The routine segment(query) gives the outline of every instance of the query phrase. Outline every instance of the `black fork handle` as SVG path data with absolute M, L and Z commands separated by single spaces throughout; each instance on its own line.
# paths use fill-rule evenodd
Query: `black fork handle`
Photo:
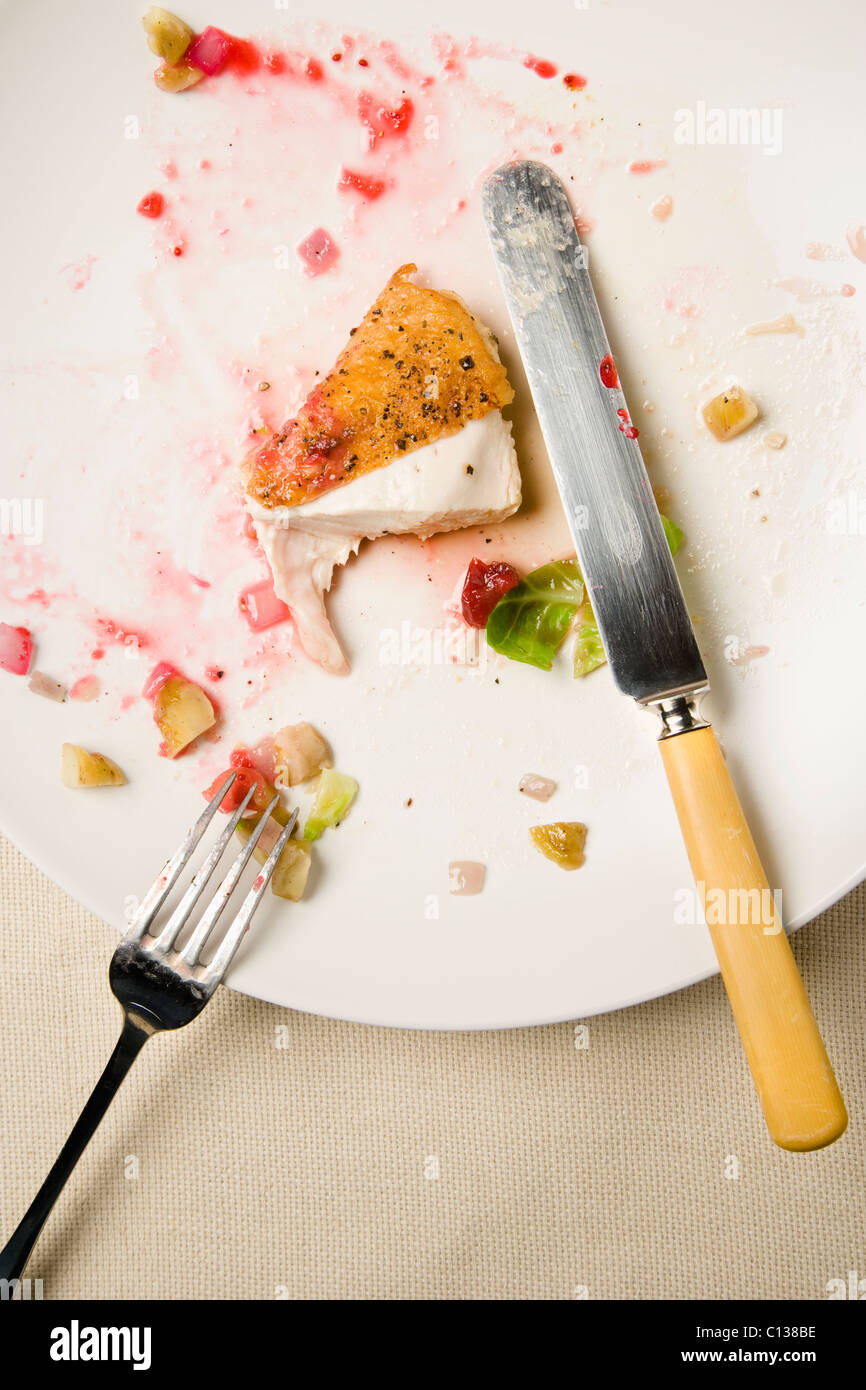
M 104 1070 L 55 1162 L 19 1225 L 0 1254 L 0 1280 L 18 1280 L 47 1218 L 80 1157 L 104 1116 L 122 1082 L 151 1033 L 127 1015 L 118 1041 Z

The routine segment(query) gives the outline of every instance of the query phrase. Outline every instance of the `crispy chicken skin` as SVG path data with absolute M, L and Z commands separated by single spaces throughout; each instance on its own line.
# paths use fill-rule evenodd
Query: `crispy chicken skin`
M 458 431 L 464 424 L 509 404 L 514 395 L 488 334 L 456 295 L 415 285 L 410 277 L 418 267 L 408 263 L 395 272 L 338 358 L 333 370 L 313 388 L 296 417 L 270 438 L 248 459 L 245 470 L 247 494 L 264 508 L 297 507 L 390 462 L 401 455 Z

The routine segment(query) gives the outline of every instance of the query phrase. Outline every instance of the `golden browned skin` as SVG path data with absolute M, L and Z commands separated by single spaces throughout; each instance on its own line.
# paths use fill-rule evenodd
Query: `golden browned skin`
M 364 318 L 328 376 L 314 387 L 296 416 L 266 442 L 247 462 L 247 493 L 265 507 L 294 507 L 391 461 L 398 456 L 460 429 L 467 422 L 506 405 L 514 398 L 505 371 L 471 314 L 456 296 L 416 285 L 409 278 L 418 267 L 408 263 L 395 273 Z

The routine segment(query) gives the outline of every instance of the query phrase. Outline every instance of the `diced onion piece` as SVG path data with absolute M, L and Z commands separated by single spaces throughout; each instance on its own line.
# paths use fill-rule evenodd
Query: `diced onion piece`
M 230 36 L 213 26 L 209 26 L 193 40 L 185 54 L 187 62 L 210 77 L 216 75 L 223 69 L 231 54 L 233 42 Z
M 142 23 L 150 50 L 170 65 L 178 64 L 195 36 L 192 28 L 174 14 L 159 6 L 150 6 L 142 18 Z
M 19 626 L 15 627 L 5 623 L 0 623 L 0 668 L 12 674 L 25 675 L 29 669 L 32 658 L 34 647 L 32 635 L 27 628 Z
M 64 743 L 62 749 L 61 779 L 64 786 L 71 789 L 125 784 L 127 780 L 125 775 L 115 762 L 101 754 L 90 752 L 74 744 Z
M 519 791 L 532 798 L 541 802 L 545 802 L 549 800 L 555 790 L 557 785 L 555 781 L 535 774 L 524 774 L 519 783 Z
M 571 870 L 579 868 L 584 862 L 584 848 L 587 835 L 587 828 L 585 824 L 577 822 L 560 822 L 551 824 L 531 827 L 529 832 L 532 843 L 544 856 L 564 869 Z
M 485 873 L 485 865 L 481 863 L 472 861 L 452 861 L 449 865 L 449 892 L 456 896 L 468 896 L 475 895 L 481 892 L 484 883 Z
M 278 598 L 274 591 L 272 582 L 268 580 L 250 586 L 240 594 L 238 602 L 240 610 L 253 631 L 258 631 L 287 620 L 290 616 L 290 610 L 286 604 Z
M 758 408 L 745 391 L 737 385 L 732 385 L 704 405 L 701 412 L 705 423 L 716 439 L 723 442 L 735 437 L 750 427 L 758 417 Z
M 310 779 L 326 768 L 331 768 L 332 761 L 328 745 L 315 729 L 308 722 L 301 722 L 295 725 L 285 727 L 273 736 L 275 779 L 278 786 L 292 786 Z
M 174 66 L 163 63 L 154 71 L 154 82 L 160 90 L 171 93 L 176 93 L 184 91 L 192 87 L 202 80 L 205 74 L 198 68 L 185 62 Z
M 67 690 L 63 685 L 41 671 L 34 671 L 31 675 L 27 686 L 33 693 L 55 702 L 62 702 L 66 700 Z

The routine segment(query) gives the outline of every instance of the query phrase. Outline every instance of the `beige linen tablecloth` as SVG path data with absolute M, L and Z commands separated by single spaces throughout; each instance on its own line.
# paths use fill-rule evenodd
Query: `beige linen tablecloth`
M 145 1049 L 56 1208 L 28 1269 L 47 1298 L 341 1299 L 826 1298 L 855 1272 L 866 1296 L 864 1017 L 864 921 L 866 894 L 861 888 L 793 939 L 851 1115 L 849 1132 L 827 1152 L 799 1156 L 781 1152 L 769 1142 L 718 978 L 658 1001 L 595 1019 L 533 1029 L 478 1034 L 390 1031 L 294 1013 L 221 989 L 195 1026 L 157 1039 Z M 0 842 L 0 870 L 4 887 L 0 1113 L 3 1141 L 0 1219 L 4 1233 L 18 1220 L 59 1149 L 115 1042 L 120 1017 L 105 976 L 116 933 L 62 893 L 5 842 Z

